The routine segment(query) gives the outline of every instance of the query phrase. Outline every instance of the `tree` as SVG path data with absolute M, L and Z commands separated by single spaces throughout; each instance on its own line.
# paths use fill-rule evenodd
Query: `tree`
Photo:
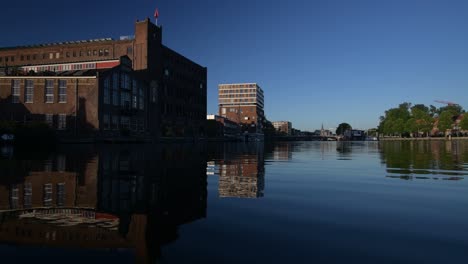
M 460 128 L 463 130 L 468 130 L 468 113 L 465 113 L 463 116 L 463 118 L 460 123 Z
M 431 117 L 435 117 L 435 116 L 438 112 L 438 111 L 437 107 L 436 107 L 432 105 L 430 105 L 430 108 L 429 113 Z
M 439 115 L 443 113 L 441 112 L 448 111 L 449 111 L 453 113 L 453 115 L 458 115 L 465 112 L 464 111 L 463 108 L 459 105 L 447 105 L 449 106 L 442 107 L 438 109 L 438 113 Z
M 343 135 L 346 130 L 350 130 L 352 129 L 351 125 L 350 125 L 347 123 L 341 123 L 336 130 L 336 135 Z
M 448 110 L 441 112 L 441 114 L 439 116 L 438 128 L 440 132 L 444 132 L 447 130 L 452 128 L 453 122 L 453 118 L 454 114 L 452 111 Z

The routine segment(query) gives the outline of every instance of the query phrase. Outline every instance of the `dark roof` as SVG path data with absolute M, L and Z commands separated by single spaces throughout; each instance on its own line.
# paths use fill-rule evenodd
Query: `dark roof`
M 115 40 L 111 38 L 101 38 L 99 39 L 84 40 L 72 41 L 60 42 L 41 44 L 25 45 L 21 46 L 9 47 L 0 47 L 0 51 L 5 50 L 19 49 L 34 48 L 49 47 L 53 46 L 68 45 L 78 44 L 89 43 L 113 42 L 121 42 L 130 41 L 126 39 L 119 40 Z
M 163 49 L 163 52 L 173 53 L 171 54 L 179 57 L 184 60 L 197 66 L 203 68 L 207 68 L 191 60 L 177 52 L 171 49 L 164 45 L 162 45 Z

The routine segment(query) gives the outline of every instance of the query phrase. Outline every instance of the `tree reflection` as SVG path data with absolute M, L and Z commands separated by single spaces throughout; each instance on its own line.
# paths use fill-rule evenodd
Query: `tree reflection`
M 467 142 L 463 141 L 449 141 L 436 140 L 432 141 L 405 141 L 383 142 L 379 145 L 382 163 L 387 165 L 388 177 L 395 178 L 399 178 L 408 180 L 413 179 L 437 179 L 460 180 L 467 174 L 466 169 L 466 165 L 468 161 Z

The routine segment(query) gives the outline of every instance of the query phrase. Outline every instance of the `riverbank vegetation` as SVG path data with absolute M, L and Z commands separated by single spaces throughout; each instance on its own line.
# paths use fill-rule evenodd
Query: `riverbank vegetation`
M 453 135 L 460 135 L 468 132 L 468 116 L 464 109 L 458 105 L 449 105 L 439 108 L 432 105 L 428 106 L 421 104 L 413 104 L 406 102 L 396 107 L 385 111 L 385 115 L 380 117 L 380 122 L 378 130 L 381 135 L 388 136 L 415 137 Z

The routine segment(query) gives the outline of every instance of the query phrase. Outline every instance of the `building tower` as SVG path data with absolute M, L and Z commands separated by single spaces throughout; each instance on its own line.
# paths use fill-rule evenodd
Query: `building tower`
M 255 83 L 240 83 L 238 84 L 221 84 L 218 86 L 219 92 L 219 115 L 236 122 L 242 125 L 242 131 L 245 132 L 259 134 L 263 134 L 262 129 L 263 128 L 262 123 L 264 120 L 264 95 L 263 91 L 259 85 Z

